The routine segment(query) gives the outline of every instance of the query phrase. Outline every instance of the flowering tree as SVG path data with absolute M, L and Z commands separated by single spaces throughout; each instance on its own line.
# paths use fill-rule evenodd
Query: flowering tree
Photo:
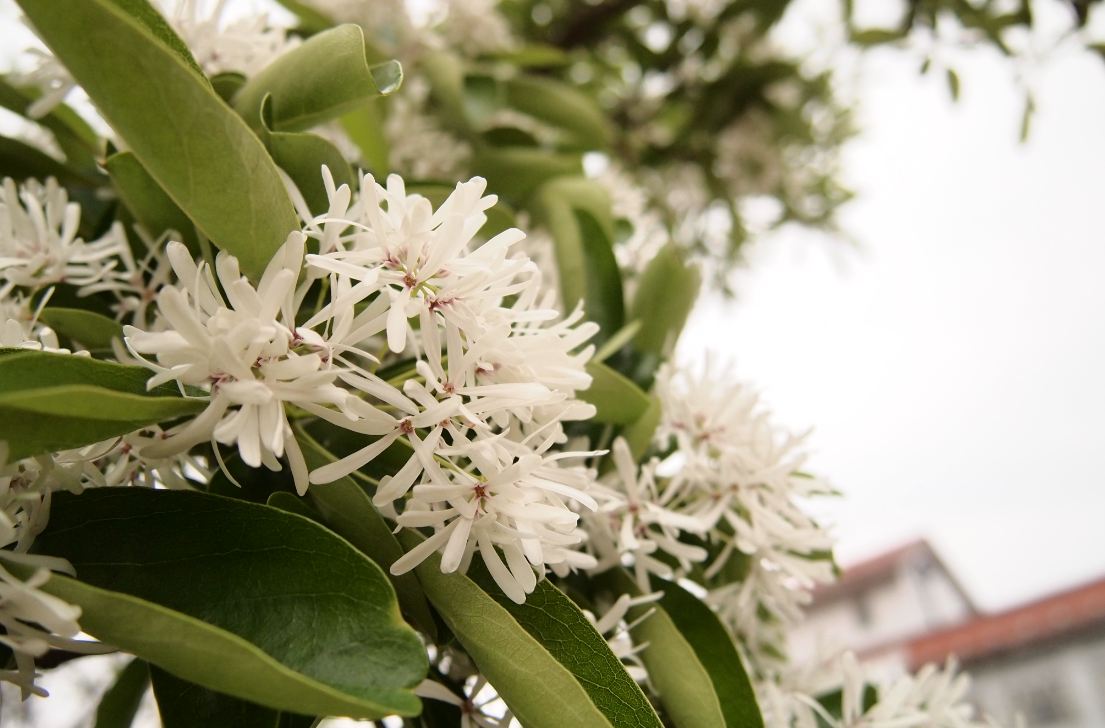
M 748 236 L 785 223 L 833 229 L 833 211 L 849 195 L 837 180 L 836 153 L 850 126 L 825 73 L 812 73 L 763 39 L 787 3 L 447 1 L 416 22 L 399 1 L 285 0 L 295 25 L 183 1 L 165 13 L 145 0 L 18 1 L 48 50 L 0 83 L 0 104 L 28 118 L 25 139 L 0 139 L 5 178 L 0 205 L 0 678 L 36 695 L 36 667 L 112 650 L 135 655 L 102 705 L 100 718 L 128 725 L 138 696 L 151 684 L 165 725 L 313 725 L 317 716 L 402 717 L 416 725 L 635 726 L 975 726 L 962 677 L 933 668 L 882 689 L 870 684 L 850 655 L 816 665 L 790 665 L 784 639 L 815 585 L 833 579 L 832 538 L 802 507 L 831 488 L 805 470 L 801 439 L 777 428 L 752 391 L 715 365 L 677 367 L 670 355 L 703 280 L 722 282 Z M 861 43 L 899 41 L 902 33 L 856 35 Z

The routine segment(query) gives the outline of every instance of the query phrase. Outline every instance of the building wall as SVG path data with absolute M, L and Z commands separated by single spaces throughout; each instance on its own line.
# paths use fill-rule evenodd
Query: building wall
M 1001 658 L 972 663 L 965 666 L 972 676 L 972 696 L 981 710 L 997 719 L 1001 725 L 1013 725 L 1013 717 L 1019 713 L 1031 728 L 1102 728 L 1105 724 L 1105 630 L 1100 629 L 1049 646 L 1020 651 Z
M 939 563 L 925 553 L 916 558 L 905 559 L 889 577 L 847 595 L 822 604 L 814 603 L 808 611 L 806 621 L 791 634 L 791 653 L 798 659 L 810 659 L 844 649 L 863 651 L 963 621 L 971 616 L 971 608 Z

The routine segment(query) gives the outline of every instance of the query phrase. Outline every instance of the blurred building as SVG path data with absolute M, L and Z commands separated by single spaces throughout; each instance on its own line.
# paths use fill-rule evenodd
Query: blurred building
M 926 541 L 915 541 L 847 569 L 837 583 L 816 592 L 805 624 L 790 636 L 794 656 L 809 659 L 843 649 L 853 649 L 877 676 L 889 679 L 930 662 L 942 663 L 953 654 L 971 675 L 973 698 L 980 708 L 1007 726 L 1018 713 L 1033 728 L 1102 728 L 1105 724 L 1105 578 L 998 613 L 981 614 L 952 573 Z

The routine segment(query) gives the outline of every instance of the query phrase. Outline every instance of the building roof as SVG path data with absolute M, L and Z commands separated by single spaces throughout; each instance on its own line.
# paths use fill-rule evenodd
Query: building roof
M 814 589 L 812 609 L 849 597 L 895 577 L 904 566 L 915 560 L 927 559 L 936 563 L 959 594 L 971 613 L 975 615 L 977 611 L 970 597 L 926 539 L 914 539 L 872 558 L 844 567 L 840 578 L 835 582 Z
M 974 618 L 960 625 L 929 633 L 907 641 L 903 645 L 911 671 L 929 662 L 941 662 L 953 653 L 964 663 L 992 657 L 1017 649 L 1037 645 L 1058 639 L 1096 625 L 1105 625 L 1105 576 L 1095 581 L 998 613 Z

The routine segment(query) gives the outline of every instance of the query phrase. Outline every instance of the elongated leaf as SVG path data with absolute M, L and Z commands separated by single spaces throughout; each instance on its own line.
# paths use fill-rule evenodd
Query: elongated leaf
M 668 245 L 650 262 L 642 275 L 629 312 L 629 319 L 642 321 L 642 326 L 634 343 L 638 350 L 661 356 L 666 355 L 672 351 L 695 302 L 701 282 L 701 277 L 697 268 L 685 262 L 682 254 L 676 246 Z
M 722 728 L 727 725 L 720 701 L 715 691 L 713 681 L 707 669 L 699 659 L 693 647 L 664 608 L 653 605 L 641 605 L 630 609 L 627 617 L 631 620 L 641 620 L 632 630 L 634 644 L 647 644 L 646 648 L 639 653 L 649 675 L 650 680 L 667 714 L 677 728 Z M 603 576 L 613 587 L 615 592 L 639 595 L 640 591 L 633 579 L 619 567 L 606 572 Z M 652 614 L 642 619 L 651 610 Z
M 389 171 L 389 149 L 378 102 L 370 100 L 342 117 L 338 120 L 347 135 L 361 152 L 362 160 L 375 175 L 382 178 Z
M 234 106 L 250 124 L 257 124 L 264 99 L 272 96 L 272 129 L 279 131 L 299 131 L 341 116 L 373 97 L 388 94 L 398 89 L 402 81 L 402 69 L 396 60 L 370 67 L 367 61 L 363 31 L 357 25 L 347 24 L 314 35 L 301 45 L 279 57 L 247 82 L 235 97 Z
M 659 398 L 654 394 L 648 394 L 649 402 L 648 406 L 637 419 L 623 429 L 622 435 L 625 439 L 634 458 L 639 461 L 643 458 L 648 450 L 660 421 L 662 410 Z
M 635 384 L 615 370 L 604 364 L 597 362 L 592 362 L 587 365 L 587 371 L 592 377 L 591 387 L 579 393 L 581 399 L 594 405 L 597 411 L 595 421 L 619 424 L 632 424 L 647 411 L 650 403 L 649 396 Z
M 194 253 L 198 252 L 198 246 L 192 221 L 159 185 L 131 152 L 118 152 L 107 158 L 104 164 L 120 198 L 137 221 L 143 225 L 147 232 L 156 237 L 168 230 L 175 230 Z
M 233 726 L 237 728 L 277 728 L 280 718 L 280 712 L 225 695 L 178 678 L 158 667 L 150 667 L 150 676 L 163 728 L 206 728 L 210 726 Z
M 574 675 L 597 706 L 615 727 L 660 727 L 659 719 L 644 694 L 592 624 L 572 601 L 548 581 L 541 581 L 521 606 L 505 596 L 481 564 L 471 570 L 472 578 L 556 659 Z
M 200 411 L 206 405 L 202 401 L 182 398 L 176 390 L 166 385 L 147 392 L 148 370 L 100 361 L 85 357 L 24 350 L 0 349 L 0 441 L 8 441 L 12 460 L 36 453 L 77 447 L 131 432 L 145 426 Z
M 64 104 L 59 104 L 48 113 L 32 120 L 51 132 L 65 155 L 68 164 L 82 173 L 94 175 L 96 170 L 95 158 L 100 144 L 96 134 L 86 122 L 69 107 Z M 27 117 L 29 106 L 41 95 L 34 90 L 17 88 L 0 78 L 0 106 Z
M 31 178 L 43 180 L 49 177 L 54 177 L 62 184 L 68 187 L 92 187 L 98 184 L 97 180 L 68 166 L 30 145 L 19 140 L 0 136 L 0 169 L 3 175 L 21 181 Z
M 590 697 L 572 674 L 562 665 L 500 605 L 464 574 L 442 574 L 438 556 L 433 555 L 417 567 L 418 578 L 430 599 L 457 638 L 518 719 L 527 728 L 557 728 L 568 725 L 583 728 L 611 728 L 611 724 L 591 701 Z M 403 542 L 411 548 L 418 543 L 416 535 L 404 534 Z
M 710 677 L 728 728 L 762 728 L 764 724 L 750 680 L 731 636 L 712 609 L 674 582 L 653 578 L 652 585 L 653 591 L 661 591 L 665 594 L 658 604 L 693 650 Z
M 501 196 L 516 207 L 524 205 L 541 184 L 553 178 L 582 174 L 582 161 L 579 155 L 554 153 L 531 147 L 482 148 L 473 157 L 472 172 L 488 179 L 490 192 Z
M 146 662 L 133 658 L 118 674 L 113 684 L 101 699 L 96 714 L 94 728 L 130 728 L 144 696 L 149 686 L 150 678 Z
M 122 326 L 118 322 L 103 315 L 82 309 L 58 307 L 47 307 L 40 312 L 39 320 L 49 326 L 61 335 L 72 341 L 80 343 L 92 351 L 110 351 L 114 340 L 122 341 L 123 335 Z
M 265 506 L 203 493 L 132 488 L 101 488 L 78 495 L 55 493 L 49 526 L 36 540 L 35 551 L 69 559 L 81 581 L 54 575 L 44 589 L 82 608 L 81 625 L 85 631 L 140 657 L 182 679 L 271 708 L 302 713 L 377 718 L 390 713 L 416 714 L 420 703 L 408 689 L 426 674 L 426 657 L 419 638 L 401 620 L 390 583 L 377 566 L 340 537 L 308 519 Z
M 247 274 L 257 275 L 298 222 L 275 165 L 261 143 L 244 122 L 217 96 L 208 81 L 169 39 L 175 36 L 158 31 L 146 0 L 87 0 L 67 4 L 63 13 L 54 0 L 18 0 L 21 7 L 41 36 L 92 98 L 101 114 L 124 140 L 147 171 L 213 243 L 237 256 Z
M 462 133 L 468 133 L 470 128 L 465 101 L 463 61 L 447 52 L 434 50 L 425 53 L 419 62 L 419 71 L 429 81 L 432 97 L 444 112 L 443 121 L 453 129 Z
M 271 97 L 266 97 L 262 104 L 262 120 L 261 137 L 274 160 L 285 171 L 295 184 L 313 213 L 318 214 L 328 209 L 328 199 L 321 170 L 324 165 L 329 169 L 336 186 L 347 185 L 353 186 L 353 175 L 348 163 L 337 147 L 327 140 L 315 134 L 300 132 L 272 132 Z
M 591 98 L 563 82 L 547 77 L 521 75 L 506 81 L 506 101 L 517 110 L 535 117 L 543 122 L 565 130 L 577 146 L 590 149 L 598 149 L 609 145 L 611 134 L 607 119 Z
M 307 496 L 329 527 L 345 538 L 383 568 L 390 576 L 390 567 L 403 553 L 403 549 L 361 485 L 348 476 L 331 483 L 311 486 Z M 416 575 L 409 573 L 391 577 L 402 610 L 412 623 L 432 638 L 436 638 L 436 625 Z M 313 469 L 333 462 L 337 459 L 301 428 L 296 434 L 302 448 L 307 466 Z

